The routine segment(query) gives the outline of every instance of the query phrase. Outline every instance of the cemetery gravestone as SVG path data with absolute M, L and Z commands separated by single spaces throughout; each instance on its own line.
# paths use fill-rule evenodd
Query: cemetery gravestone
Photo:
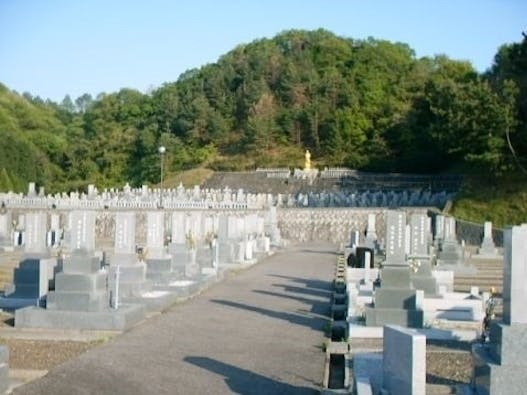
M 13 239 L 12 218 L 12 213 L 2 208 L 0 211 L 0 251 L 13 251 Z
M 391 395 L 426 395 L 426 337 L 413 331 L 397 326 L 388 325 L 384 327 L 383 344 L 383 384 L 384 390 Z
M 478 254 L 474 256 L 474 258 L 491 259 L 499 259 L 502 257 L 498 253 L 493 240 L 492 235 L 492 222 L 484 222 L 484 233 L 482 242 L 481 246 L 478 251 Z
M 420 328 L 423 324 L 423 311 L 417 308 L 418 304 L 416 291 L 412 288 L 409 268 L 405 254 L 405 237 L 406 215 L 404 211 L 389 210 L 386 214 L 386 260 L 383 265 L 381 276 L 381 287 L 375 288 L 374 305 L 366 307 L 366 326 L 381 326 L 389 324 Z
M 110 291 L 111 289 L 114 296 L 117 291 L 121 298 L 134 297 L 141 297 L 142 294 L 150 290 L 152 286 L 151 282 L 146 280 L 146 266 L 145 262 L 140 262 L 135 250 L 135 238 L 136 218 L 134 212 L 117 212 L 115 219 L 115 233 L 114 254 L 110 262 L 108 284 Z M 118 291 L 115 289 L 118 285 Z
M 368 214 L 367 225 L 366 233 L 365 238 L 365 246 L 369 248 L 373 249 L 375 248 L 375 244 L 377 240 L 377 236 L 375 226 L 376 218 L 375 214 Z
M 123 305 L 118 310 L 110 308 L 107 287 L 107 273 L 101 269 L 101 261 L 94 253 L 95 227 L 95 214 L 91 211 L 75 211 L 70 214 L 70 244 L 72 251 L 63 264 L 63 271 L 57 274 L 55 278 L 55 290 L 47 294 L 46 308 L 31 307 L 15 310 L 15 327 L 82 329 L 93 329 L 124 330 L 144 318 L 145 312 L 143 306 L 131 305 Z
M 444 238 L 441 243 L 440 251 L 438 255 L 438 260 L 441 265 L 457 265 L 463 262 L 463 254 L 461 246 L 458 243 L 456 237 L 456 223 L 455 218 L 451 217 L 445 217 L 444 220 Z
M 423 214 L 412 214 L 410 218 L 410 226 L 411 230 L 410 235 L 411 240 L 410 243 L 410 253 L 411 257 L 410 260 L 413 273 L 412 276 L 412 283 L 414 288 L 424 291 L 425 296 L 429 296 L 436 295 L 437 291 L 437 282 L 432 273 L 432 267 L 430 257 L 428 253 L 427 220 L 427 216 Z

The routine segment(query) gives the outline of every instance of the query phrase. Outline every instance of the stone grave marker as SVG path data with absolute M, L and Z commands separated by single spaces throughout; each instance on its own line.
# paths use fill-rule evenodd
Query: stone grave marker
M 437 283 L 436 279 L 433 275 L 431 261 L 428 251 L 427 224 L 427 216 L 424 214 L 411 214 L 410 221 L 411 232 L 410 236 L 411 240 L 410 257 L 410 265 L 412 268 L 412 283 L 414 288 L 424 291 L 425 296 L 433 296 L 437 294 Z
M 411 283 L 409 266 L 406 260 L 405 251 L 406 223 L 406 213 L 401 210 L 387 210 L 386 215 L 386 257 L 381 274 L 381 287 L 375 288 L 374 304 L 365 308 L 367 326 L 381 326 L 389 324 L 420 328 L 423 324 L 423 311 L 418 308 L 417 294 Z
M 108 279 L 108 287 L 111 291 L 113 296 L 117 294 L 123 299 L 130 298 L 140 298 L 142 294 L 151 290 L 152 286 L 151 282 L 146 279 L 146 266 L 145 262 L 139 260 L 135 250 L 135 235 L 136 219 L 135 212 L 117 212 L 115 218 L 114 253 L 110 263 Z
M 13 251 L 13 238 L 12 219 L 12 215 L 11 211 L 4 210 L 0 210 L 0 251 Z
M 25 234 L 24 255 L 27 257 L 40 257 L 49 256 L 46 243 L 47 225 L 47 215 L 43 212 L 27 212 L 25 219 Z
M 501 259 L 501 256 L 499 255 L 494 243 L 492 236 L 492 222 L 484 222 L 484 231 L 482 243 L 478 251 L 478 255 L 474 255 L 474 258 L 489 259 Z
M 77 249 L 83 249 L 90 252 L 95 250 L 95 228 L 96 216 L 94 211 L 85 211 L 75 210 L 70 213 L 69 222 L 70 220 L 69 241 L 70 252 Z
M 367 226 L 365 238 L 365 246 L 369 248 L 375 248 L 375 244 L 377 240 L 376 227 L 375 222 L 376 224 L 376 218 L 375 214 L 369 213 L 368 215 L 367 222 Z
M 426 395 L 426 336 L 400 326 L 384 325 L 383 346 L 383 387 L 385 391 L 391 395 Z

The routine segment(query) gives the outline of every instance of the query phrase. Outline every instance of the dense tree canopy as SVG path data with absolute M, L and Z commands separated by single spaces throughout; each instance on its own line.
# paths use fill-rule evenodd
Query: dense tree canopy
M 527 40 L 499 48 L 493 67 L 485 75 L 479 75 L 470 64 L 440 56 L 418 59 L 408 45 L 373 39 L 359 40 L 340 38 L 325 30 L 309 31 L 291 30 L 270 39 L 263 39 L 235 48 L 214 63 L 183 73 L 176 82 L 167 83 L 147 95 L 130 88 L 92 98 L 88 93 L 74 100 L 68 94 L 59 105 L 25 93 L 21 96 L 0 84 L 0 190 L 22 190 L 27 181 L 34 181 L 52 190 L 80 188 L 92 182 L 102 187 L 132 183 L 136 185 L 159 182 L 159 160 L 157 149 L 161 144 L 167 147 L 167 168 L 169 172 L 201 166 L 217 169 L 250 169 L 259 166 L 301 166 L 304 149 L 311 149 L 316 166 L 341 166 L 382 171 L 443 172 L 453 169 L 498 174 L 515 165 L 524 165 L 527 154 Z

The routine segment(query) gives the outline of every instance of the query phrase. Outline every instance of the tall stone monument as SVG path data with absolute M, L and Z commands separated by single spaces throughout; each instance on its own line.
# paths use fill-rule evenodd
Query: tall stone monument
M 428 219 L 425 213 L 413 213 L 410 218 L 410 253 L 409 262 L 413 273 L 411 276 L 413 287 L 424 291 L 425 296 L 429 296 L 436 295 L 437 291 L 437 282 L 432 272 L 431 258 L 428 249 Z
M 373 249 L 375 249 L 376 244 L 377 240 L 376 227 L 376 218 L 375 214 L 371 213 L 368 214 L 367 222 L 367 226 L 365 238 L 364 243 L 366 247 Z
M 14 247 L 13 246 L 13 238 L 12 219 L 12 215 L 10 211 L 7 211 L 4 207 L 0 209 L 0 251 L 13 251 Z
M 440 245 L 440 250 L 438 254 L 438 260 L 441 265 L 460 265 L 463 261 L 463 253 L 462 249 L 457 240 L 456 235 L 456 222 L 455 218 L 451 217 L 444 217 L 444 237 Z
M 484 231 L 483 238 L 481 246 L 478 250 L 477 254 L 473 256 L 474 258 L 485 259 L 499 259 L 503 258 L 499 255 L 494 243 L 492 235 L 492 222 L 484 222 Z
M 124 298 L 131 297 L 141 297 L 142 294 L 151 290 L 152 286 L 151 282 L 146 279 L 146 263 L 139 260 L 135 250 L 135 237 L 136 220 L 134 212 L 117 212 L 115 219 L 115 235 L 114 254 L 110 263 L 108 283 L 109 289 L 115 293 L 116 286 L 120 287 L 118 291 L 120 297 Z
M 527 348 L 527 288 L 524 284 L 527 280 L 527 223 L 522 225 L 506 228 L 504 232 L 504 265 L 503 288 L 503 322 L 495 321 L 491 323 L 489 343 L 474 345 L 472 351 L 474 367 L 472 381 L 476 394 L 481 395 L 501 395 L 525 393 L 527 386 L 527 360 L 524 353 Z
M 418 308 L 417 294 L 411 283 L 410 274 L 410 269 L 405 256 L 406 215 L 404 211 L 388 210 L 386 214 L 386 259 L 383 265 L 381 275 L 381 286 L 376 288 L 373 305 L 366 307 L 366 326 L 396 325 L 419 328 L 423 326 L 423 311 Z

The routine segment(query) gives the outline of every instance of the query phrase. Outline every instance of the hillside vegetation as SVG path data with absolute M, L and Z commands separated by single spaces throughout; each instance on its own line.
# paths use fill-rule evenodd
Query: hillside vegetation
M 147 94 L 126 88 L 94 98 L 86 94 L 73 101 L 68 95 L 61 103 L 45 101 L 28 93 L 21 95 L 0 84 L 0 190 L 23 190 L 28 181 L 34 181 L 51 191 L 81 189 L 91 182 L 101 187 L 159 182 L 159 145 L 167 146 L 166 167 L 169 180 L 176 173 L 198 167 L 214 170 L 249 170 L 257 167 L 302 166 L 304 149 L 310 149 L 315 166 L 344 166 L 366 170 L 423 173 L 439 173 L 462 169 L 466 173 L 499 177 L 527 166 L 527 39 L 500 47 L 491 70 L 481 76 L 469 63 L 440 56 L 419 59 L 408 45 L 373 39 L 359 40 L 339 37 L 325 30 L 309 31 L 293 30 L 236 47 L 215 63 L 185 72 L 174 82 L 169 82 Z

